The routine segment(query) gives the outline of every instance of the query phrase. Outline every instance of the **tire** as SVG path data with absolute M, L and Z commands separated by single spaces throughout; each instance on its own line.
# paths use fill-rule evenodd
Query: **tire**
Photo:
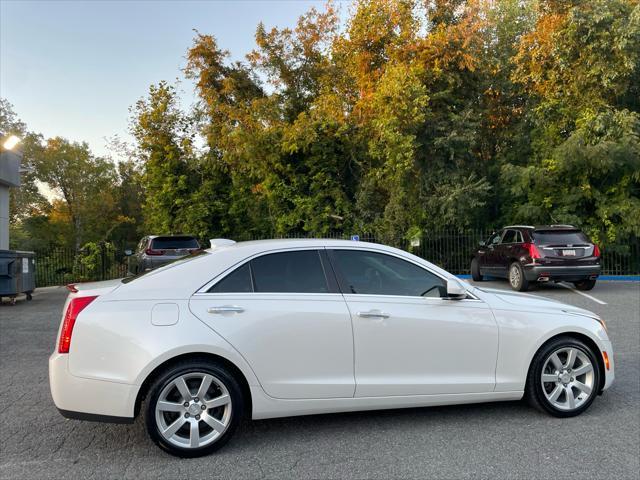
M 145 421 L 148 434 L 154 443 L 172 455 L 191 458 L 207 455 L 219 449 L 229 441 L 242 419 L 244 411 L 244 399 L 240 385 L 231 373 L 217 364 L 202 360 L 193 360 L 176 363 L 158 377 L 151 386 L 145 408 Z M 209 386 L 204 391 L 204 398 L 200 395 L 205 379 L 209 379 Z M 158 405 L 160 401 L 165 402 L 166 409 Z M 197 432 L 197 442 L 193 440 Z
M 525 398 L 529 404 L 541 411 L 557 417 L 572 417 L 583 413 L 592 403 L 600 390 L 600 370 L 596 355 L 588 345 L 581 341 L 571 337 L 558 337 L 545 344 L 539 349 L 531 363 L 527 377 L 525 391 Z M 563 369 L 569 369 L 565 376 L 556 373 L 557 368 L 551 358 L 555 353 Z M 568 353 L 570 350 L 574 352 L 573 362 L 570 366 Z M 557 390 L 560 390 L 559 396 L 552 400 Z M 570 399 L 568 395 L 573 396 L 573 408 Z M 551 379 L 551 382 L 544 382 L 544 379 Z M 585 373 L 576 373 L 585 369 Z M 564 380 L 569 381 L 565 386 Z M 587 394 L 586 388 L 591 389 Z M 590 370 L 586 366 L 588 362 Z M 580 384 L 584 387 L 576 386 Z
M 529 290 L 529 282 L 526 278 L 523 270 L 521 265 L 517 262 L 512 262 L 509 268 L 508 279 L 510 284 L 513 290 L 519 291 L 523 292 Z
M 586 291 L 593 289 L 596 283 L 596 280 L 580 280 L 582 281 L 573 282 L 577 290 Z
M 471 273 L 473 281 L 474 281 L 478 282 L 483 281 L 483 277 L 480 272 L 479 264 L 477 258 L 474 257 L 471 262 Z

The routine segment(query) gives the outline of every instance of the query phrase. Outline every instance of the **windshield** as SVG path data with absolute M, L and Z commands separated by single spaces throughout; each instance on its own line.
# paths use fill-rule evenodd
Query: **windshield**
M 572 245 L 579 244 L 589 243 L 589 240 L 583 232 L 575 230 L 573 231 L 536 231 L 532 233 L 536 244 L 554 245 L 555 244 L 563 245 L 572 244 Z
M 136 275 L 129 276 L 122 279 L 122 283 L 126 284 L 131 282 L 139 278 L 148 274 L 155 273 L 171 268 L 184 263 L 189 262 L 201 256 L 210 254 L 211 253 L 206 251 L 202 250 L 194 252 L 189 255 L 184 257 L 180 257 L 156 269 L 151 270 L 147 270 Z

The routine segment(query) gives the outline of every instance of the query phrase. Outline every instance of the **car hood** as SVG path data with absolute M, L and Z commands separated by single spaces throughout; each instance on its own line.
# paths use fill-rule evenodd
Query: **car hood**
M 593 318 L 600 318 L 594 312 L 546 298 L 526 293 L 511 292 L 499 289 L 474 287 L 481 298 L 488 301 L 493 308 L 505 310 L 514 310 L 538 312 L 556 312 L 560 311 L 565 313 L 590 317 Z

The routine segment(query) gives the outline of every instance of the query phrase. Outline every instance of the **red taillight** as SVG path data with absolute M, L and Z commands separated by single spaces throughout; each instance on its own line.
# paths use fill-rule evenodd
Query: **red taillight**
M 79 313 L 94 300 L 98 297 L 96 296 L 86 296 L 82 297 L 76 297 L 71 299 L 66 310 L 60 335 L 58 351 L 60 353 L 69 353 L 69 349 L 71 340 L 72 333 L 76 319 Z
M 146 248 L 145 253 L 148 255 L 164 255 L 166 251 L 162 250 L 149 249 L 151 248 L 147 249 Z
M 601 253 L 599 248 L 598 245 L 594 245 L 593 256 L 598 257 L 600 257 Z
M 531 243 L 526 243 L 522 245 L 528 250 L 529 256 L 533 259 L 537 259 L 541 258 L 540 252 L 539 251 L 535 245 Z

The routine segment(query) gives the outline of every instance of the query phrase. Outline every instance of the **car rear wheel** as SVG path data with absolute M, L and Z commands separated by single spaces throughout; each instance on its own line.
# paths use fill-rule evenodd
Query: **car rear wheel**
M 583 281 L 573 282 L 575 286 L 578 290 L 587 291 L 593 289 L 596 283 L 596 280 L 581 280 Z
M 477 282 L 482 281 L 483 277 L 480 272 L 479 263 L 477 259 L 478 258 L 473 258 L 471 262 L 471 271 L 472 279 Z
M 240 421 L 244 410 L 244 404 L 240 385 L 228 371 L 220 366 L 203 361 L 187 361 L 173 366 L 158 378 L 151 387 L 146 407 L 145 418 L 147 430 L 152 440 L 161 448 L 174 455 L 182 457 L 197 457 L 209 454 L 223 446 L 232 436 Z
M 582 341 L 569 337 L 560 337 L 548 343 L 539 350 L 533 360 L 527 378 L 525 396 L 531 405 L 540 410 L 557 417 L 569 417 L 578 415 L 586 410 L 591 404 L 597 395 L 600 384 L 600 372 L 595 352 Z
M 527 291 L 529 287 L 529 283 L 524 274 L 524 272 L 520 264 L 514 261 L 509 268 L 509 282 L 512 288 L 517 291 Z

